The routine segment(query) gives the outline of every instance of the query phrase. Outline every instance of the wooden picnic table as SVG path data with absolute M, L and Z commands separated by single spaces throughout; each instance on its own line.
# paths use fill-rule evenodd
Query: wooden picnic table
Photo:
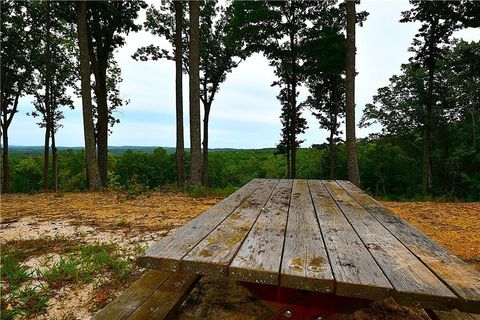
M 150 247 L 138 261 L 144 267 L 219 277 L 228 277 L 240 281 L 277 314 L 289 317 L 306 318 L 313 315 L 330 315 L 349 305 L 362 305 L 362 302 L 392 297 L 399 303 L 418 307 L 446 310 L 456 308 L 462 311 L 480 313 L 480 273 L 414 228 L 348 181 L 320 180 L 289 180 L 255 179 L 231 195 L 174 232 Z

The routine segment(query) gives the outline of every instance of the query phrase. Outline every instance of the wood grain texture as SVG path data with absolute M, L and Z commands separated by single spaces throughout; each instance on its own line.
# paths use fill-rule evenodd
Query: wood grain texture
M 457 310 L 446 311 L 432 310 L 428 310 L 427 312 L 432 319 L 435 320 L 476 320 L 480 319 L 480 316 L 472 314 L 464 313 Z
M 380 268 L 375 261 L 324 186 L 319 180 L 310 180 L 308 182 L 313 202 L 325 243 L 334 277 L 336 286 L 335 294 L 345 296 L 368 299 L 377 300 L 387 297 L 391 293 L 392 287 Z
M 145 302 L 172 274 L 171 272 L 155 270 L 149 270 L 144 273 L 138 281 L 137 281 L 118 297 L 103 309 L 96 313 L 92 319 L 95 320 L 118 320 L 125 319 Z
M 279 273 L 283 249 L 288 212 L 293 180 L 280 180 L 267 204 L 250 231 L 247 237 L 229 267 L 229 276 L 239 280 L 275 285 L 279 284 Z
M 149 268 L 156 268 L 174 271 L 178 269 L 180 259 L 184 257 L 193 247 L 203 239 L 237 208 L 261 185 L 263 180 L 258 179 L 254 179 L 225 199 L 220 202 L 178 229 L 172 234 L 160 240 L 149 248 L 143 256 L 139 257 L 137 261 L 139 265 Z
M 415 306 L 426 306 L 440 309 L 452 306 L 456 296 L 415 256 L 381 224 L 357 202 L 336 181 L 324 181 L 324 185 L 335 200 L 337 204 L 370 252 L 394 288 L 394 297 L 398 302 Z
M 173 319 L 178 308 L 191 291 L 201 277 L 198 275 L 178 271 L 173 274 L 138 308 L 128 317 L 128 320 L 161 319 Z
M 465 301 L 459 300 L 458 308 L 467 311 L 480 313 L 480 273 L 444 248 L 426 236 L 420 231 L 413 227 L 384 207 L 379 203 L 351 183 L 346 181 L 339 181 L 339 184 L 397 238 L 425 264 L 430 269 L 440 278 L 444 281 L 451 290 Z
M 180 267 L 184 270 L 205 275 L 224 276 L 228 276 L 228 267 L 261 212 L 265 210 L 265 206 L 279 180 L 265 180 L 258 189 L 216 228 L 194 247 L 181 261 Z
M 307 290 L 325 292 L 332 292 L 334 288 L 334 280 L 333 276 L 319 226 L 317 221 L 308 186 L 307 180 L 294 180 L 290 204 L 281 269 L 280 284 L 282 286 Z

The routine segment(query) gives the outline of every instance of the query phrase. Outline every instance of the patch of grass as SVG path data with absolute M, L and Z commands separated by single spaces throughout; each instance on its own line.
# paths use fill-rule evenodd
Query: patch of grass
M 48 269 L 41 272 L 42 278 L 52 286 L 57 287 L 62 285 L 62 282 L 87 283 L 91 282 L 94 277 L 99 274 L 106 271 L 111 272 L 117 280 L 124 280 L 131 272 L 133 267 L 131 262 L 120 254 L 117 247 L 113 245 L 101 244 L 88 244 L 80 248 L 79 254 L 71 254 L 65 257 L 61 257 L 60 261 L 56 263 Z
M 90 282 L 92 279 L 92 273 L 87 269 L 85 267 L 81 260 L 71 254 L 70 256 L 60 258 L 59 262 L 55 263 L 52 267 L 41 272 L 41 275 L 45 281 L 46 281 L 53 287 L 57 287 L 61 286 L 61 282 L 77 282 L 77 283 L 82 281 L 86 283 Z
M 32 286 L 30 285 L 17 289 L 9 296 L 8 300 L 2 300 L 1 319 L 18 319 L 19 316 L 35 315 L 41 312 L 48 306 L 48 302 L 51 294 L 46 287 L 40 284 Z
M 81 256 L 83 261 L 92 266 L 96 269 L 102 269 L 111 270 L 116 278 L 123 279 L 127 277 L 130 273 L 132 269 L 131 262 L 127 259 L 122 257 L 117 247 L 112 245 L 98 244 L 89 245 L 84 246 L 81 250 Z
M 5 279 L 9 285 L 9 291 L 18 288 L 21 284 L 29 279 L 30 273 L 28 267 L 24 265 L 19 261 L 25 256 L 25 252 L 18 250 L 12 250 L 10 251 L 1 252 L 1 259 L 0 274 L 3 282 Z

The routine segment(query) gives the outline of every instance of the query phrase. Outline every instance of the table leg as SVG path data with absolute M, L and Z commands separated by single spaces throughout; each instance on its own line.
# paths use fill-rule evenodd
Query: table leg
M 261 301 L 265 306 L 271 310 L 273 314 L 270 319 L 310 319 L 314 320 L 329 319 L 340 319 L 340 314 L 349 314 L 354 312 L 362 307 L 372 302 L 367 300 L 338 296 L 331 294 L 320 293 L 269 285 L 241 282 L 240 284 L 245 287 Z

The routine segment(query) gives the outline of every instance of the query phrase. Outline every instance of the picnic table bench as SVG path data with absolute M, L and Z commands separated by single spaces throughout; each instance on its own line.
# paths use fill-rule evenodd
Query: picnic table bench
M 153 313 L 159 319 L 170 315 L 202 275 L 233 278 L 248 289 L 272 310 L 274 318 L 319 319 L 350 312 L 372 301 L 392 297 L 401 304 L 429 309 L 442 310 L 456 309 L 463 312 L 480 313 L 480 273 L 398 217 L 350 182 L 329 180 L 290 180 L 254 179 L 231 195 L 151 247 L 137 260 L 141 266 L 158 270 L 147 273 L 152 279 L 143 279 L 144 284 L 138 286 L 134 294 L 123 298 L 122 310 L 134 310 L 122 318 L 135 319 L 142 317 L 130 317 L 130 313 L 145 310 L 144 319 L 154 318 Z M 453 311 L 470 320 L 478 316 Z M 446 312 L 434 311 L 433 315 L 440 319 Z M 146 300 L 148 307 L 139 308 Z M 176 299 L 165 299 L 172 296 Z

